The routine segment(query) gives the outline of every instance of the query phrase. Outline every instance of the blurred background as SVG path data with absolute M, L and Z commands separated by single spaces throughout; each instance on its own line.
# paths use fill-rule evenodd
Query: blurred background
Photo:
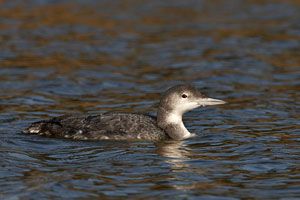
M 299 121 L 300 101 L 300 2 L 296 0 L 164 0 L 113 0 L 70 0 L 0 0 L 0 185 L 0 199 L 70 199 L 98 198 L 115 199 L 127 197 L 147 198 L 210 199 L 291 199 L 300 196 L 300 125 Z M 182 82 L 192 83 L 209 96 L 228 101 L 227 105 L 210 108 L 199 109 L 186 114 L 185 119 L 187 128 L 199 135 L 184 142 L 156 144 L 150 142 L 118 143 L 105 141 L 95 142 L 83 142 L 24 135 L 19 132 L 33 121 L 69 113 L 86 113 L 95 114 L 112 110 L 119 111 L 155 113 L 160 93 L 172 86 Z

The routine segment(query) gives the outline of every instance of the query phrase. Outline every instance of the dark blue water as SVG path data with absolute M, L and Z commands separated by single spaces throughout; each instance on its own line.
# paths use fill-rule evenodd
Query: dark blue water
M 114 1 L 69 1 L 31 0 L 27 1 L 0 1 L 0 199 L 174 199 L 274 199 L 289 200 L 300 199 L 300 120 L 300 5 L 298 1 L 232 1 L 197 1 L 193 0 L 153 1 L 136 0 Z M 112 110 L 117 111 L 155 113 L 160 94 L 169 87 L 181 82 L 190 82 L 212 97 L 228 101 L 228 105 L 197 109 L 185 115 L 185 124 L 191 132 L 197 133 L 197 137 L 179 142 L 165 142 L 157 144 L 150 142 L 75 141 L 24 135 L 20 131 L 34 121 L 68 113 L 89 113 L 94 114 Z

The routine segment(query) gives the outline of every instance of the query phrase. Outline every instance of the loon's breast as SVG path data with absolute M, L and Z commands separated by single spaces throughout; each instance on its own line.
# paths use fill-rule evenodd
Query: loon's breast
M 145 140 L 163 140 L 169 138 L 167 134 L 162 129 L 157 126 L 156 118 L 146 115 L 141 114 L 119 113 L 110 112 L 102 114 L 90 116 L 70 115 L 66 115 L 46 120 L 33 123 L 31 126 L 24 130 L 25 133 L 43 135 L 53 137 L 69 138 L 74 139 L 87 140 L 101 140 L 105 139 L 120 140 L 140 139 Z

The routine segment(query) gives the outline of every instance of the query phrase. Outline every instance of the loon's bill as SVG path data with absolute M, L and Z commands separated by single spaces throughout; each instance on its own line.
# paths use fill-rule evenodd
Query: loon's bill
M 198 103 L 199 105 L 203 106 L 212 105 L 216 105 L 225 104 L 226 102 L 222 100 L 210 98 L 203 98 L 199 100 Z

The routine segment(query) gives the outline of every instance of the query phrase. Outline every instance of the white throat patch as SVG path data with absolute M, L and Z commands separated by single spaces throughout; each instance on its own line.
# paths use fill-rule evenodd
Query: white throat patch
M 172 113 L 168 115 L 166 119 L 166 122 L 170 124 L 176 124 L 180 126 L 182 133 L 182 138 L 185 139 L 191 137 L 191 133 L 187 130 L 182 120 L 182 115 L 180 114 Z
M 173 113 L 171 114 L 169 114 L 166 119 L 166 120 L 168 123 L 177 124 L 182 123 L 182 115 Z

